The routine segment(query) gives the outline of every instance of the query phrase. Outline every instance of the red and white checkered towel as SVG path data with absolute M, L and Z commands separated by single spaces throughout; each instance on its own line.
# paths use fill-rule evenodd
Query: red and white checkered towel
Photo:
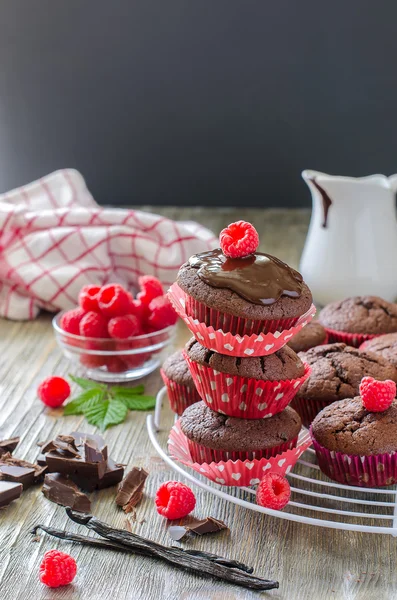
M 132 210 L 101 208 L 97 205 L 88 190 L 82 176 L 76 170 L 60 170 L 28 185 L 0 195 L 0 316 L 12 319 L 33 319 L 41 308 L 54 311 L 75 306 L 80 287 L 87 284 L 103 284 L 110 281 L 123 283 L 131 289 L 136 288 L 138 276 L 146 274 L 156 275 L 167 287 L 174 281 L 178 268 L 191 254 L 214 247 L 216 240 L 211 232 L 194 222 L 176 222 L 158 215 Z

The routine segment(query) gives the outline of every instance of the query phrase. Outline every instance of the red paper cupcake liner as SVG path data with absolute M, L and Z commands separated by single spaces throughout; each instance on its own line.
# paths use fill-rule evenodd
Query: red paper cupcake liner
M 163 369 L 160 369 L 161 376 L 166 386 L 171 410 L 178 415 L 182 415 L 185 409 L 189 406 L 201 400 L 198 391 L 194 388 L 190 388 L 186 386 L 169 379 L 166 375 Z
M 326 407 L 330 405 L 334 401 L 326 401 L 318 399 L 309 399 L 295 396 L 292 400 L 290 406 L 300 415 L 302 422 L 305 427 L 309 428 L 312 422 L 318 413 Z
M 195 462 L 201 463 L 205 462 L 234 461 L 240 460 L 241 461 L 266 458 L 267 459 L 278 455 L 286 451 L 296 447 L 298 438 L 298 437 L 285 443 L 265 450 L 245 451 L 228 451 L 209 448 L 188 439 L 189 450 L 192 458 Z
M 312 433 L 312 428 L 310 431 L 319 466 L 322 472 L 332 479 L 343 484 L 362 487 L 370 487 L 374 488 L 388 486 L 397 482 L 397 453 L 389 453 L 365 456 L 352 455 L 331 451 L 326 448 L 317 442 Z
M 364 334 L 350 333 L 334 330 L 329 328 L 325 328 L 328 336 L 328 343 L 342 342 L 350 346 L 357 348 L 366 341 L 378 336 L 373 334 Z
M 179 421 L 177 421 L 170 433 L 168 444 L 169 455 L 175 460 L 191 468 L 198 473 L 219 484 L 230 486 L 248 486 L 258 484 L 265 474 L 270 471 L 284 476 L 290 472 L 303 453 L 309 448 L 312 442 L 308 431 L 304 430 L 299 434 L 297 446 L 268 459 L 264 458 L 249 460 L 231 460 L 215 462 L 205 462 L 201 463 L 195 462 L 190 453 L 188 440 L 181 430 Z
M 221 312 L 202 303 L 187 294 L 185 308 L 186 315 L 207 325 L 212 327 L 216 330 L 220 329 L 231 334 L 243 336 L 264 333 L 273 333 L 277 331 L 282 331 L 290 328 L 296 324 L 300 317 L 298 316 L 289 319 L 269 320 L 253 320 L 235 316 Z
M 305 372 L 303 376 L 295 380 L 265 381 L 252 378 L 225 374 L 191 360 L 185 351 L 184 356 L 199 394 L 207 406 L 213 410 L 234 417 L 252 419 L 259 419 L 269 417 L 282 411 L 288 405 L 303 383 L 309 377 L 311 370 L 310 366 L 305 363 Z
M 185 310 L 186 294 L 177 284 L 173 284 L 168 292 L 171 301 L 177 313 L 185 322 L 199 343 L 209 349 L 224 355 L 245 357 L 256 356 L 265 356 L 274 353 L 279 350 L 310 321 L 314 317 L 316 310 L 313 304 L 309 311 L 300 317 L 295 326 L 287 330 L 281 332 L 267 333 L 240 336 L 231 334 L 220 329 L 216 330 L 214 328 L 187 316 Z

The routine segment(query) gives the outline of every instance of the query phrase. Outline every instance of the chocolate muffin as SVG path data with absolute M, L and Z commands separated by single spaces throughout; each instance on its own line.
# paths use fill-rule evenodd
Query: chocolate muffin
M 191 360 L 201 365 L 209 367 L 221 373 L 229 375 L 252 378 L 259 380 L 263 380 L 276 381 L 288 379 L 296 379 L 303 376 L 305 371 L 303 362 L 294 351 L 286 346 L 273 354 L 262 357 L 241 358 L 219 354 L 208 349 L 198 343 L 194 337 L 189 340 L 186 346 L 186 350 L 187 354 Z
M 370 412 L 364 407 L 360 395 L 354 398 L 335 402 L 321 411 L 314 420 L 311 427 L 311 433 L 320 468 L 328 476 L 342 483 L 363 486 L 378 486 L 389 485 L 397 481 L 397 404 L 395 400 L 390 408 L 382 412 Z
M 167 358 L 162 367 L 161 374 L 164 382 L 167 388 L 171 409 L 180 416 L 187 407 L 201 399 L 196 389 L 194 382 L 187 364 L 184 358 L 182 350 L 179 350 Z
M 397 367 L 397 333 L 391 333 L 376 337 L 363 343 L 360 347 L 360 351 L 369 351 L 381 356 L 390 363 L 396 367 Z
M 311 422 L 319 411 L 333 402 L 347 398 L 354 398 L 359 392 L 359 385 L 363 376 L 371 376 L 379 380 L 391 379 L 397 383 L 397 368 L 392 365 L 379 355 L 365 351 L 361 352 L 357 349 L 342 343 L 335 343 L 316 347 L 299 354 L 300 358 L 311 366 L 311 374 L 302 386 L 293 400 L 292 405 L 300 415 L 305 426 L 309 426 Z
M 177 282 L 181 289 L 187 294 L 185 310 L 188 315 L 214 328 L 241 335 L 282 330 L 291 327 L 305 313 L 310 309 L 312 302 L 311 292 L 299 273 L 275 257 L 258 252 L 243 258 L 230 259 L 224 256 L 221 249 L 192 256 L 179 270 Z
M 317 321 L 312 321 L 300 330 L 291 340 L 287 345 L 296 352 L 301 352 L 309 350 L 311 348 L 327 343 L 327 333 L 324 327 Z
M 381 298 L 374 296 L 357 296 L 340 301 L 334 302 L 326 306 L 320 313 L 318 319 L 327 330 L 329 335 L 329 341 L 344 341 L 357 347 L 367 339 L 375 335 L 397 332 L 397 305 L 386 301 Z
M 199 402 L 186 409 L 180 420 L 181 430 L 188 439 L 192 459 L 198 463 L 227 460 L 240 460 L 267 458 L 274 456 L 287 449 L 295 447 L 301 426 L 301 420 L 298 414 L 292 409 L 288 407 L 282 412 L 268 419 L 242 419 L 230 417 L 213 411 L 206 406 L 203 402 Z

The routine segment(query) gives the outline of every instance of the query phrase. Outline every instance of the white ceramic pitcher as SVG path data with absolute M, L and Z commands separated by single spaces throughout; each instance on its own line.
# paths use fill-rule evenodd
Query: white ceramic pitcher
M 389 301 L 395 301 L 397 297 L 397 231 L 395 197 L 397 189 L 397 174 L 390 177 L 376 175 L 360 178 L 333 176 L 310 170 L 304 170 L 302 176 L 312 192 L 313 208 L 310 225 L 300 264 L 300 271 L 312 291 L 315 302 L 321 305 L 355 295 L 377 295 Z

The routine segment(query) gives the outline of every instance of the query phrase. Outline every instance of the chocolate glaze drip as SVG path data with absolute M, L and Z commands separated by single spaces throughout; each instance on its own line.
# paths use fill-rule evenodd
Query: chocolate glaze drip
M 327 222 L 329 209 L 332 204 L 332 201 L 327 192 L 316 182 L 315 178 L 311 178 L 313 179 L 310 179 L 321 195 L 323 204 L 323 213 L 324 217 L 322 225 L 323 229 L 327 227 Z
M 270 255 L 258 252 L 243 258 L 232 259 L 225 256 L 220 249 L 211 251 L 202 253 L 192 256 L 189 261 L 190 266 L 198 269 L 198 276 L 207 284 L 216 288 L 226 288 L 231 290 L 252 303 L 262 305 L 269 305 L 275 303 L 282 295 L 297 299 L 302 293 L 302 275 L 277 258 Z

